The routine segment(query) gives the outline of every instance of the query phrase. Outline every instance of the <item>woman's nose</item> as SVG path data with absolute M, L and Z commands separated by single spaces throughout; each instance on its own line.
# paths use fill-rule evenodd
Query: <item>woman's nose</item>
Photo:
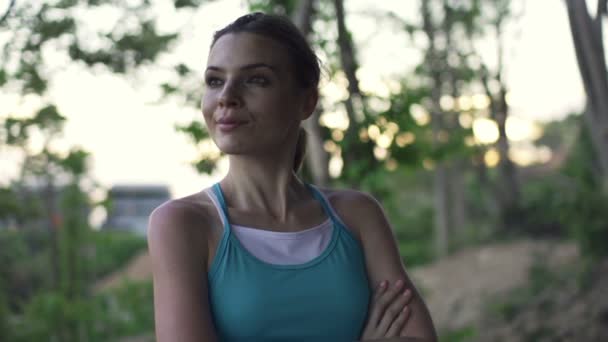
M 231 82 L 226 84 L 220 95 L 219 102 L 220 106 L 231 107 L 239 107 L 242 103 L 241 95 L 239 91 L 239 85 Z

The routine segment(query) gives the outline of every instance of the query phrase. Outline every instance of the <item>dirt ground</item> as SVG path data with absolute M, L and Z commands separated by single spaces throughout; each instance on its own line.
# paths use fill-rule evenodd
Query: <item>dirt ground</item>
M 484 304 L 489 298 L 498 299 L 512 290 L 525 284 L 528 279 L 528 272 L 533 263 L 541 261 L 546 263 L 549 268 L 554 268 L 571 263 L 578 259 L 578 251 L 574 244 L 555 243 L 547 241 L 537 241 L 527 240 L 483 246 L 464 250 L 428 266 L 413 269 L 411 273 L 414 282 L 420 289 L 432 315 L 435 324 L 439 330 L 455 330 L 479 321 L 484 314 Z

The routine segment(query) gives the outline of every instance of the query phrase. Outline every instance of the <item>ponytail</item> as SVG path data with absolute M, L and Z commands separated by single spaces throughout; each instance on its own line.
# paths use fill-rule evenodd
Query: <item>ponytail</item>
M 299 171 L 303 163 L 306 150 L 307 136 L 307 132 L 301 126 L 299 129 L 295 153 L 293 169 L 296 173 Z

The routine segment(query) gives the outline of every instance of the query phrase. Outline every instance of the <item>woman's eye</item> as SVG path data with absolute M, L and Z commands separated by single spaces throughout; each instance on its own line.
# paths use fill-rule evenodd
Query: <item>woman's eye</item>
M 218 78 L 214 77 L 207 77 L 205 81 L 208 86 L 211 87 L 217 87 L 222 85 L 222 80 Z
M 253 76 L 247 79 L 247 83 L 255 84 L 258 85 L 265 86 L 269 84 L 269 80 L 265 77 L 261 76 Z

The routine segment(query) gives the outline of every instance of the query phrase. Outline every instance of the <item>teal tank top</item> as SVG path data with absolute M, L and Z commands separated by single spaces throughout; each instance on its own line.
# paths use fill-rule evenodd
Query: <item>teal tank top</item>
M 369 287 L 362 248 L 357 240 L 347 229 L 318 189 L 311 185 L 306 184 L 333 223 L 334 227 L 330 243 L 320 255 L 306 263 L 294 265 L 277 265 L 264 262 L 245 249 L 231 232 L 225 200 L 219 183 L 212 188 L 220 204 L 224 231 L 207 277 L 210 307 L 216 330 L 221 341 L 358 341 L 365 323 L 371 291 Z

